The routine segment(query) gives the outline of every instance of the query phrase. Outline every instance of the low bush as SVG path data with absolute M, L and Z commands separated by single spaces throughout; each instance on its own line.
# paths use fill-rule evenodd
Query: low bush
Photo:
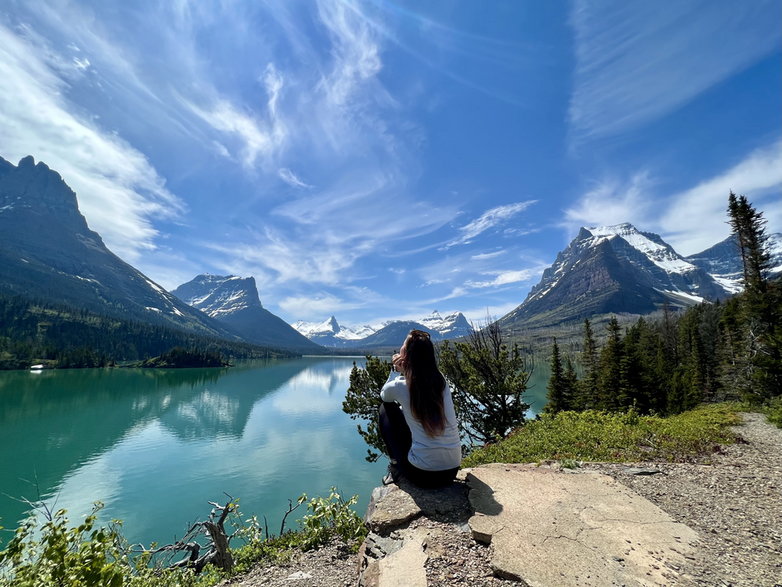
M 759 408 L 761 412 L 765 414 L 770 422 L 780 428 L 782 428 L 782 396 L 779 396 L 769 401 L 766 405 Z
M 734 404 L 718 404 L 701 407 L 672 417 L 641 416 L 632 410 L 626 413 L 610 413 L 595 411 L 574 412 L 566 411 L 551 415 L 545 414 L 521 427 L 503 441 L 476 449 L 464 461 L 463 466 L 475 466 L 491 462 L 524 463 L 554 460 L 621 462 L 652 460 L 681 461 L 711 452 L 716 444 L 734 442 L 735 436 L 728 427 L 739 422 L 737 414 L 738 406 Z

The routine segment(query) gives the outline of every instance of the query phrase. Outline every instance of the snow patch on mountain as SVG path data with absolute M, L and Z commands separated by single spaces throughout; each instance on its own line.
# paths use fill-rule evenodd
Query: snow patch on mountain
M 339 346 L 358 347 L 366 339 L 375 333 L 406 321 L 387 321 L 377 326 L 364 325 L 360 326 L 347 326 L 339 323 L 333 315 L 323 322 L 315 322 L 297 321 L 292 325 L 296 330 L 314 342 L 327 346 Z M 443 316 L 435 310 L 431 315 L 413 322 L 433 332 L 434 339 L 455 338 L 468 335 L 471 330 L 471 325 L 460 311 Z
M 429 329 L 437 332 L 444 338 L 455 338 L 468 335 L 472 328 L 470 324 L 461 312 L 454 312 L 443 317 L 436 309 L 432 314 L 417 321 Z
M 686 259 L 709 273 L 724 289 L 732 294 L 740 293 L 743 289 L 743 267 L 736 238 L 732 235 L 719 243 L 699 253 L 690 256 Z M 782 233 L 774 233 L 769 235 L 766 244 L 766 249 L 770 257 L 770 275 L 774 276 L 782 273 Z
M 177 288 L 173 293 L 189 305 L 202 311 L 213 318 L 221 318 L 245 309 L 255 307 L 260 308 L 262 307 L 253 278 L 244 278 L 237 276 L 220 276 L 208 274 L 198 276 L 192 281 Z
M 687 261 L 657 235 L 638 231 L 634 226 L 628 223 L 623 223 L 618 225 L 591 227 L 585 229 L 597 239 L 591 244 L 595 244 L 602 238 L 621 238 L 629 245 L 643 254 L 653 263 L 668 273 L 674 273 L 685 274 L 696 270 L 696 266 Z
M 319 342 L 325 345 L 327 341 L 320 342 L 323 339 L 333 338 L 337 341 L 351 341 L 360 340 L 374 333 L 376 329 L 368 325 L 353 327 L 349 327 L 344 325 L 340 325 L 333 315 L 330 318 L 322 322 L 312 322 L 298 321 L 292 325 L 294 328 L 306 337 Z

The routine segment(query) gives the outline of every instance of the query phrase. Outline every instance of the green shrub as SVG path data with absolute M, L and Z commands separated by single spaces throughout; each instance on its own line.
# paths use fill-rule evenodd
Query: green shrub
M 770 422 L 780 428 L 782 428 L 782 396 L 778 396 L 767 403 L 767 404 L 760 408 L 760 411 L 765 414 Z
M 217 583 L 230 575 L 210 565 L 197 577 L 190 569 L 162 569 L 159 562 L 153 564 L 153 549 L 139 553 L 131 551 L 120 531 L 121 524 L 116 520 L 106 527 L 94 528 L 102 504 L 96 503 L 93 510 L 79 526 L 69 527 L 65 509 L 52 514 L 44 507 L 42 511 L 48 520 L 39 530 L 33 518 L 21 525 L 0 555 L 0 585 L 18 587 L 80 586 L 123 587 L 207 587 Z M 281 532 L 280 536 L 270 536 L 263 531 L 256 516 L 250 516 L 237 530 L 236 535 L 246 541 L 245 545 L 232 551 L 236 561 L 235 572 L 247 571 L 255 562 L 262 560 L 280 563 L 290 560 L 296 551 L 315 548 L 334 538 L 341 539 L 355 551 L 368 533 L 363 520 L 351 508 L 359 500 L 357 495 L 345 501 L 333 486 L 328 497 L 307 500 L 306 494 L 300 497 L 296 506 L 306 503 L 309 513 L 299 520 L 300 528 L 296 531 Z M 292 504 L 289 513 L 296 508 Z
M 0 584 L 18 587 L 77 586 L 138 587 L 191 587 L 213 583 L 204 583 L 202 578 L 197 579 L 190 571 L 147 568 L 148 557 L 130 558 L 126 544 L 120 533 L 120 523 L 116 520 L 106 527 L 95 528 L 95 523 L 102 504 L 96 503 L 92 511 L 79 526 L 69 527 L 66 511 L 62 509 L 52 513 L 43 507 L 43 514 L 48 520 L 38 531 L 36 521 L 31 518 L 20 526 L 4 550 L 0 551 Z
M 312 548 L 323 544 L 333 537 L 338 537 L 347 544 L 357 549 L 367 534 L 367 530 L 362 518 L 355 513 L 351 508 L 358 501 L 358 496 L 354 495 L 346 502 L 333 486 L 329 496 L 325 498 L 314 498 L 309 501 L 307 506 L 310 513 L 304 516 L 300 522 L 303 528 L 305 537 L 304 548 Z
M 503 441 L 477 449 L 466 458 L 463 465 L 470 466 L 494 462 L 515 463 L 539 462 L 545 460 L 561 460 L 619 462 L 651 460 L 679 461 L 710 452 L 715 444 L 732 442 L 735 438 L 728 427 L 738 423 L 737 406 L 733 404 L 720 404 L 698 408 L 672 417 L 640 416 L 632 410 L 623 414 L 592 411 L 577 412 L 567 411 L 552 415 L 544 415 L 538 420 L 529 422 Z

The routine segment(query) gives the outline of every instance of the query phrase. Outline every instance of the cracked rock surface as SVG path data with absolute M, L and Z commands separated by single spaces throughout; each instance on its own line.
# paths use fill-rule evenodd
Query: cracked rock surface
M 762 414 L 743 413 L 743 424 L 734 428 L 741 440 L 735 444 L 715 447 L 715 452 L 688 463 L 669 463 L 639 464 L 634 466 L 655 468 L 661 473 L 649 476 L 632 474 L 627 464 L 587 463 L 582 468 L 610 475 L 663 509 L 674 519 L 694 529 L 701 537 L 692 556 L 686 559 L 682 569 L 690 578 L 686 585 L 729 587 L 773 587 L 782 584 L 782 430 L 768 423 Z
M 527 465 L 508 465 L 494 464 L 475 468 L 466 477 L 471 488 L 470 501 L 476 512 L 469 522 L 474 538 L 492 544 L 491 566 L 496 575 L 525 582 L 531 586 L 576 585 L 665 585 L 682 579 L 677 571 L 692 551 L 698 535 L 685 525 L 676 522 L 661 509 L 608 476 L 594 472 L 570 473 Z

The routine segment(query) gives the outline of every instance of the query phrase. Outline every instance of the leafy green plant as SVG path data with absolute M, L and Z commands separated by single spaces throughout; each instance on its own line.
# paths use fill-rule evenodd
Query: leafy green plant
M 65 510 L 61 509 L 53 513 L 46 511 L 47 520 L 41 529 L 39 539 L 35 535 L 36 523 L 34 518 L 25 521 L 17 530 L 5 549 L 0 552 L 0 571 L 13 577 L 14 585 L 22 586 L 47 585 L 92 585 L 121 586 L 129 565 L 119 547 L 120 542 L 115 524 L 105 528 L 95 528 L 96 514 L 103 506 L 97 502 L 93 510 L 79 526 L 69 528 Z
M 335 487 L 331 487 L 329 496 L 325 498 L 312 498 L 307 505 L 309 513 L 300 520 L 304 531 L 304 548 L 312 548 L 323 544 L 333 537 L 338 537 L 350 546 L 358 547 L 368 533 L 362 518 L 350 508 L 358 502 L 358 496 L 354 495 L 346 502 Z
M 308 499 L 304 494 L 291 504 L 282 521 L 279 535 L 273 537 L 255 514 L 243 520 L 234 499 L 222 506 L 216 503 L 211 520 L 220 514 L 219 524 L 231 514 L 235 530 L 231 537 L 237 536 L 244 541 L 244 546 L 230 550 L 236 564 L 225 571 L 211 564 L 198 574 L 184 564 L 172 568 L 170 557 L 181 551 L 180 544 L 160 548 L 152 547 L 140 551 L 128 545 L 121 532 L 121 522 L 115 520 L 105 527 L 96 527 L 97 515 L 103 505 L 97 502 L 92 511 L 79 526 L 70 526 L 66 511 L 61 509 L 53 513 L 44 505 L 33 504 L 47 521 L 41 528 L 37 527 L 36 518 L 32 517 L 20 526 L 4 550 L 0 551 L 0 585 L 19 587 L 80 586 L 133 587 L 208 587 L 239 572 L 247 571 L 255 562 L 262 560 L 280 563 L 290 560 L 296 551 L 315 548 L 334 538 L 339 538 L 356 550 L 368 533 L 364 521 L 351 508 L 357 503 L 358 495 L 345 500 L 333 486 L 328 497 Z M 299 520 L 299 530 L 285 531 L 285 522 L 288 515 L 305 503 L 309 513 Z M 209 522 L 201 522 L 192 526 L 192 530 Z M 171 554 L 157 559 L 158 553 Z

